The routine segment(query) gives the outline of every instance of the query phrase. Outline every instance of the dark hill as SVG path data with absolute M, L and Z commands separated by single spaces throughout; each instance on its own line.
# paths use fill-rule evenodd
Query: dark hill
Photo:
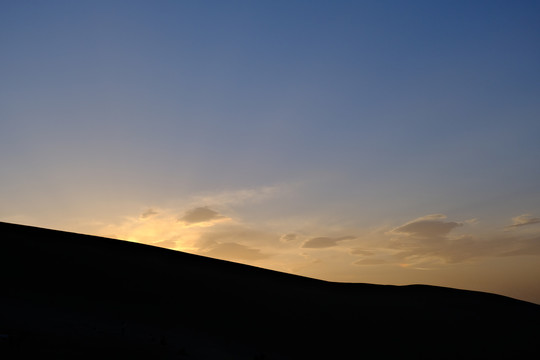
M 91 359 L 99 358 L 190 359 L 376 359 L 396 358 L 427 359 L 497 359 L 540 358 L 540 306 L 494 294 L 423 285 L 391 286 L 327 282 L 135 243 L 5 223 L 0 223 L 0 263 L 2 274 L 0 301 L 0 358 L 22 358 Z

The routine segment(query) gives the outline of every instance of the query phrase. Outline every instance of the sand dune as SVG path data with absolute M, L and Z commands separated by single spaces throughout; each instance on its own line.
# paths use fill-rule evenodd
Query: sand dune
M 327 282 L 135 243 L 5 223 L 0 223 L 0 264 L 3 276 L 0 300 L 0 358 L 34 358 L 53 357 L 57 359 L 129 358 L 162 359 L 366 359 L 405 357 L 419 359 L 540 358 L 540 306 L 494 294 L 422 285 L 392 286 Z

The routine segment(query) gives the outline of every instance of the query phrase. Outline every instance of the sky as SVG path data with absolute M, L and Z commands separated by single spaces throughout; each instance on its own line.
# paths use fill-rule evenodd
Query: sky
M 0 221 L 30 225 L 123 239 L 326 280 L 388 284 L 429 284 L 492 292 L 540 303 L 540 3 L 536 1 L 301 1 L 297 0 L 253 1 L 31 1 L 3 0 L 0 5 Z

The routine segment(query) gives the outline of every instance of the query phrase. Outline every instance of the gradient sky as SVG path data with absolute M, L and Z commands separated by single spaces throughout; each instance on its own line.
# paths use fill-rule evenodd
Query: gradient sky
M 328 280 L 398 284 L 422 283 L 494 292 L 540 303 L 540 1 L 33 1 L 3 0 L 0 5 L 0 220 L 4 221 L 120 238 Z

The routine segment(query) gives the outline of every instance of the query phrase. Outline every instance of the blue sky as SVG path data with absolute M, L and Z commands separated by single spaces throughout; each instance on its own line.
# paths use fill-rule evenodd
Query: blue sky
M 332 280 L 389 283 L 425 283 L 493 291 L 540 302 L 540 261 L 540 140 L 540 3 L 531 1 L 27 1 L 3 1 L 0 10 L 0 159 L 1 163 L 0 220 L 115 237 L 189 251 Z

